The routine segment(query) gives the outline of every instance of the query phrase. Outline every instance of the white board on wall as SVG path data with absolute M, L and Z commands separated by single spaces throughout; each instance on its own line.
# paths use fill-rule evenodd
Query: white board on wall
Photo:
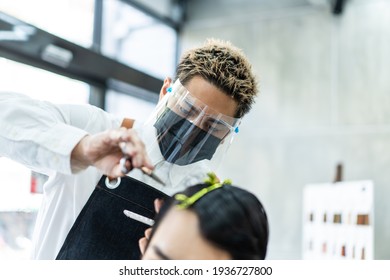
M 374 258 L 374 217 L 373 182 L 368 180 L 367 181 L 345 182 L 314 184 L 305 185 L 303 196 L 303 259 L 364 259 L 369 260 Z

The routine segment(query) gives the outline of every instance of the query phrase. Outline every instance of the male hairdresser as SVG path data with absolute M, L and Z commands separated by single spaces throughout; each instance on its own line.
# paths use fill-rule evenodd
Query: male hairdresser
M 256 82 L 249 63 L 241 51 L 229 43 L 217 40 L 209 40 L 203 45 L 185 52 L 178 65 L 175 79 L 165 78 L 160 93 L 160 100 L 148 121 L 142 124 L 129 119 L 120 119 L 98 108 L 88 105 L 71 105 L 55 104 L 31 99 L 23 95 L 10 93 L 0 93 L 0 156 L 8 157 L 42 173 L 49 175 L 49 179 L 44 186 L 44 195 L 37 219 L 33 239 L 32 258 L 38 259 L 136 259 L 140 257 L 138 241 L 149 226 L 145 221 L 153 220 L 154 214 L 153 200 L 166 197 L 204 179 L 209 171 L 214 170 L 237 132 L 242 117 L 249 111 L 257 93 Z M 156 177 L 145 174 L 145 168 Z

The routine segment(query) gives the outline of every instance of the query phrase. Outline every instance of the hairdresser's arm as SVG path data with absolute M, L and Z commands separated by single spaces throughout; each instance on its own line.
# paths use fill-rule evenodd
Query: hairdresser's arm
M 121 120 L 112 117 L 103 111 L 95 107 L 87 105 L 55 105 L 51 103 L 35 100 L 19 94 L 9 93 L 0 93 L 0 156 L 8 157 L 40 172 L 48 174 L 54 171 L 66 174 L 71 174 L 92 165 L 100 168 L 104 168 L 104 163 L 113 159 L 109 157 L 92 156 L 87 152 L 92 152 L 111 142 L 108 140 L 112 135 L 108 132 L 103 130 L 119 128 Z M 148 162 L 143 163 L 144 157 L 141 157 L 141 164 L 148 166 Z M 93 147 L 96 149 L 81 149 L 88 147 Z M 114 151 L 108 149 L 107 153 Z M 102 173 L 108 170 L 103 169 Z

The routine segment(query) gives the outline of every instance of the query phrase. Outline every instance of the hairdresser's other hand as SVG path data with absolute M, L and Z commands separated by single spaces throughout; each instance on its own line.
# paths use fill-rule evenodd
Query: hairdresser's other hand
M 144 235 L 144 237 L 139 240 L 139 247 L 142 255 L 145 253 L 147 245 L 151 236 L 152 228 L 151 226 L 150 228 L 146 229 Z M 158 213 L 162 206 L 164 202 L 162 199 L 156 199 L 155 198 L 154 203 L 155 212 Z
M 86 168 L 89 166 L 93 166 L 97 168 L 106 175 L 112 177 L 117 177 L 124 176 L 119 163 L 120 160 L 123 156 L 122 150 L 124 150 L 130 159 L 126 163 L 127 170 L 130 170 L 134 168 L 139 168 L 144 166 L 153 169 L 153 166 L 147 154 L 143 143 L 137 134 L 133 129 L 128 129 L 121 127 L 121 128 L 110 130 L 93 135 L 88 135 L 81 139 L 79 143 L 75 147 L 72 152 L 71 157 L 72 172 L 77 172 Z M 121 150 L 120 145 L 123 145 Z
M 154 200 L 154 208 L 156 213 L 159 213 L 160 210 L 163 205 L 164 201 L 163 199 L 158 199 L 158 198 Z

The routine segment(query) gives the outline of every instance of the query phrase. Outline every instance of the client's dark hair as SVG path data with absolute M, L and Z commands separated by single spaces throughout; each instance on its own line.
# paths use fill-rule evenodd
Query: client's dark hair
M 241 188 L 229 185 L 223 185 L 222 187 L 212 190 L 186 208 L 186 210 L 193 211 L 197 216 L 199 220 L 200 231 L 203 237 L 217 247 L 230 253 L 232 259 L 265 259 L 269 235 L 269 227 L 266 213 L 260 201 L 251 193 Z M 173 197 L 165 201 L 156 218 L 151 237 L 159 225 L 170 208 L 181 203 Z M 190 197 L 201 190 L 208 187 L 208 184 L 199 184 L 188 188 L 180 194 Z

